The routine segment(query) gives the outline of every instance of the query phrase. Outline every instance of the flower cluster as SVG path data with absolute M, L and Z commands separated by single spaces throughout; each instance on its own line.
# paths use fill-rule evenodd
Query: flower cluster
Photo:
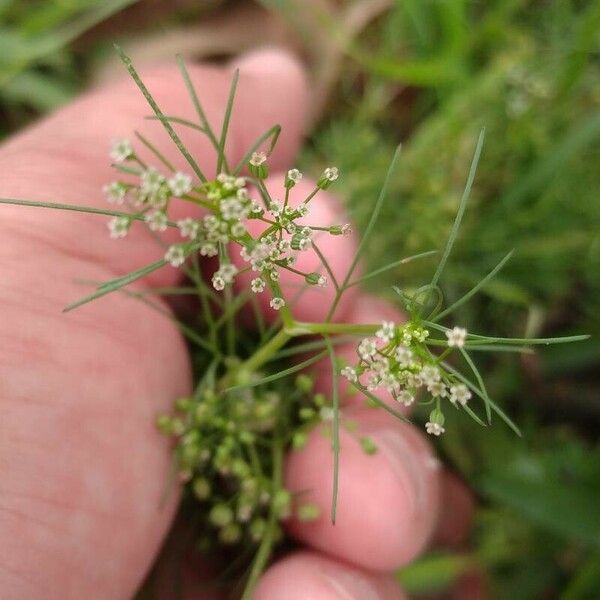
M 396 401 L 405 406 L 413 404 L 420 392 L 426 392 L 436 405 L 426 425 L 426 432 L 438 436 L 444 432 L 444 418 L 440 402 L 445 399 L 455 406 L 465 407 L 471 397 L 470 389 L 443 366 L 441 358 L 431 353 L 427 343 L 430 334 L 429 330 L 411 323 L 399 326 L 390 321 L 384 321 L 373 337 L 368 337 L 361 340 L 357 347 L 358 363 L 354 366 L 346 366 L 340 372 L 346 379 L 357 387 L 371 393 L 381 390 L 388 392 Z M 456 327 L 446 332 L 448 349 L 464 347 L 467 332 L 464 328 Z
M 175 267 L 180 267 L 191 253 L 196 253 L 203 257 L 219 256 L 219 265 L 212 277 L 212 286 L 219 292 L 232 283 L 241 271 L 250 271 L 255 274 L 250 289 L 255 293 L 261 293 L 269 288 L 274 295 L 269 305 L 276 311 L 286 305 L 277 283 L 283 269 L 300 276 L 310 285 L 323 286 L 327 284 L 326 277 L 319 272 L 303 273 L 294 267 L 299 254 L 311 249 L 313 237 L 317 231 L 337 235 L 344 235 L 350 232 L 349 225 L 333 225 L 329 227 L 313 227 L 302 224 L 310 210 L 310 202 L 319 190 L 328 188 L 340 176 L 336 167 L 326 168 L 314 189 L 302 202 L 293 207 L 289 200 L 289 191 L 304 177 L 298 169 L 291 169 L 286 174 L 283 201 L 271 197 L 263 181 L 268 176 L 267 157 L 264 152 L 253 152 L 247 166 L 254 179 L 222 173 L 213 180 L 195 183 L 190 175 L 177 171 L 169 177 L 140 160 L 129 141 L 120 139 L 113 144 L 110 155 L 119 171 L 138 176 L 138 183 L 115 181 L 103 187 L 108 202 L 120 204 L 127 202 L 134 212 L 113 217 L 108 224 L 111 238 L 125 238 L 134 221 L 144 221 L 149 229 L 156 232 L 163 232 L 170 226 L 178 228 L 180 235 L 185 241 L 171 245 L 165 253 L 165 261 Z M 188 217 L 173 223 L 169 220 L 169 208 L 174 197 L 203 208 L 206 214 L 199 218 Z M 262 231 L 254 237 L 247 226 L 251 219 L 264 225 Z M 232 243 L 246 266 L 236 267 L 230 255 Z M 258 200 L 251 198 L 248 183 L 256 184 Z M 121 163 L 127 163 L 126 169 Z
M 294 514 L 296 518 L 307 521 L 321 516 L 318 507 L 308 502 L 293 502 L 292 494 L 273 478 L 272 452 L 273 432 L 282 421 L 291 426 L 286 432 L 295 448 L 301 448 L 306 443 L 309 431 L 320 422 L 327 421 L 331 410 L 322 394 L 311 394 L 313 383 L 310 377 L 303 375 L 298 377 L 290 395 L 296 397 L 292 403 L 287 399 L 291 396 L 265 386 L 249 387 L 234 391 L 222 392 L 210 387 L 198 390 L 193 397 L 177 400 L 175 414 L 159 416 L 157 423 L 159 429 L 176 441 L 175 452 L 179 478 L 187 483 L 190 495 L 203 504 L 205 527 L 204 547 L 208 550 L 216 541 L 224 546 L 242 543 L 259 544 L 265 534 L 270 514 L 274 513 L 279 521 L 285 520 Z M 276 539 L 282 535 L 277 524 L 275 535 Z

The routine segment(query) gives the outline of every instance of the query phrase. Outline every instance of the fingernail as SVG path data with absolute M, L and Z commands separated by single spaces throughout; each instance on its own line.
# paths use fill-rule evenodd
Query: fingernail
M 335 595 L 331 596 L 337 600 L 379 600 L 380 596 L 375 584 L 362 575 L 352 570 L 337 566 L 328 566 L 321 574 L 323 581 L 332 591 Z
M 241 74 L 248 74 L 264 76 L 273 74 L 279 77 L 282 73 L 289 74 L 298 74 L 301 78 L 305 78 L 304 69 L 299 59 L 293 54 L 287 50 L 277 47 L 267 47 L 264 48 L 252 50 L 236 58 L 231 62 L 230 67 L 239 69 Z

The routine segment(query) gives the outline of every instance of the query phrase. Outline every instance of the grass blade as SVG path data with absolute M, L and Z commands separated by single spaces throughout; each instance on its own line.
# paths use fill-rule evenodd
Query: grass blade
M 219 151 L 219 143 L 209 123 L 203 108 L 197 95 L 196 90 L 191 80 L 183 59 L 181 55 L 177 55 L 176 59 L 183 78 L 187 89 L 199 118 L 202 125 L 202 130 L 207 136 L 213 145 L 215 150 Z
M 482 377 L 478 369 L 464 348 L 459 348 L 461 354 L 473 373 L 483 394 L 483 399 L 485 404 L 486 416 L 489 424 L 491 422 L 491 408 L 490 399 Z
M 437 253 L 437 250 L 432 250 L 421 253 L 397 260 L 375 270 L 358 279 L 351 282 L 346 285 L 346 289 L 361 284 L 370 279 L 390 270 L 418 259 L 427 257 Z
M 436 286 L 443 271 L 457 237 L 460 226 L 466 207 L 473 183 L 482 148 L 486 130 L 482 130 L 479 135 L 473 158 L 471 164 L 467 180 L 460 202 L 456 217 L 451 230 L 450 235 L 442 256 L 433 277 L 431 282 L 432 286 Z
M 167 264 L 166 260 L 161 259 L 157 261 L 119 278 L 108 281 L 97 288 L 95 292 L 75 302 L 68 305 L 62 312 L 68 312 L 96 299 L 106 295 L 123 287 L 161 268 Z
M 115 44 L 115 48 L 121 60 L 157 117 L 177 147 L 188 163 L 202 182 L 206 182 L 207 179 L 201 169 L 185 147 L 170 123 L 165 116 L 141 79 L 130 59 L 119 46 Z
M 271 154 L 281 132 L 281 125 L 275 125 L 268 130 L 268 131 L 261 135 L 240 160 L 232 172 L 233 175 L 238 175 L 246 164 L 248 163 L 252 155 L 267 139 L 271 138 L 270 146 L 267 154 Z
M 302 370 L 307 367 L 315 363 L 326 355 L 328 351 L 323 351 L 318 354 L 313 356 L 308 359 L 289 368 L 272 375 L 253 381 L 229 387 L 229 388 L 224 391 L 228 392 L 259 386 L 288 376 Z
M 444 310 L 435 317 L 435 321 L 440 320 L 452 312 L 457 308 L 466 302 L 472 297 L 489 281 L 497 274 L 510 259 L 515 251 L 511 250 L 486 276 L 458 300 Z
M 239 77 L 239 71 L 237 68 L 233 76 L 224 116 L 222 128 L 217 150 L 218 150 L 217 174 L 221 173 L 224 167 L 228 171 L 227 161 L 225 155 L 225 147 L 230 120 Z
M 339 427 L 340 413 L 339 400 L 338 371 L 337 362 L 333 346 L 329 337 L 324 336 L 324 340 L 327 346 L 327 351 L 330 358 L 332 370 L 332 393 L 333 415 L 333 484 L 331 507 L 331 520 L 334 525 L 336 520 L 339 481 L 339 466 L 340 444 Z

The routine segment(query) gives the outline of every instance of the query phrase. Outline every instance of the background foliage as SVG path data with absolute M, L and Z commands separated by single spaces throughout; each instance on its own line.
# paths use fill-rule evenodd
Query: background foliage
M 489 0 L 406 0 L 388 3 L 379 15 L 349 40 L 333 15 L 354 2 L 302 4 L 292 0 L 264 0 L 261 4 L 285 26 L 302 52 L 306 24 L 299 15 L 314 10 L 315 25 L 340 56 L 340 67 L 302 159 L 304 168 L 317 174 L 326 161 L 336 163 L 343 174 L 339 188 L 359 227 L 366 222 L 396 143 L 404 142 L 403 156 L 379 230 L 367 250 L 372 268 L 398 257 L 438 247 L 451 226 L 479 128 L 486 127 L 487 137 L 466 221 L 442 284 L 450 301 L 480 280 L 510 248 L 516 248 L 514 258 L 477 301 L 464 308 L 458 319 L 472 329 L 503 335 L 566 335 L 585 332 L 593 334 L 586 343 L 542 349 L 535 357 L 491 357 L 482 363 L 490 391 L 526 431 L 522 441 L 500 425 L 484 430 L 464 419 L 450 425 L 441 449 L 446 460 L 470 483 L 480 503 L 471 544 L 461 553 L 433 553 L 398 575 L 411 591 L 432 593 L 443 589 L 475 563 L 486 571 L 490 592 L 498 598 L 561 598 L 567 600 L 594 598 L 600 588 L 600 448 L 595 438 L 600 418 L 598 367 L 600 363 L 600 196 L 600 3 L 596 0 Z M 114 38 L 154 31 L 158 35 L 178 26 L 179 19 L 211 17 L 213 10 L 235 11 L 242 2 L 211 2 L 200 8 L 193 3 L 125 0 L 0 0 L 0 137 L 18 129 L 33 118 L 67 101 L 93 77 L 100 58 L 107 55 Z M 426 265 L 421 261 L 387 274 L 386 287 L 419 285 Z

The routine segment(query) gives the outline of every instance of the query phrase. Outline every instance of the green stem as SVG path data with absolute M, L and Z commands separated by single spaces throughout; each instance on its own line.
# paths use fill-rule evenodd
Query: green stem
M 273 506 L 270 512 L 266 530 L 252 565 L 241 600 L 252 600 L 253 594 L 259 578 L 262 574 L 270 557 L 273 547 L 273 541 L 277 523 L 277 512 Z M 279 439 L 274 439 L 272 447 L 273 463 L 273 469 L 272 488 L 274 492 L 281 487 L 283 464 L 283 446 Z
M 266 344 L 263 346 L 241 365 L 240 370 L 244 370 L 251 373 L 264 364 L 279 350 L 289 341 L 291 337 L 287 331 L 287 329 L 282 329 Z

